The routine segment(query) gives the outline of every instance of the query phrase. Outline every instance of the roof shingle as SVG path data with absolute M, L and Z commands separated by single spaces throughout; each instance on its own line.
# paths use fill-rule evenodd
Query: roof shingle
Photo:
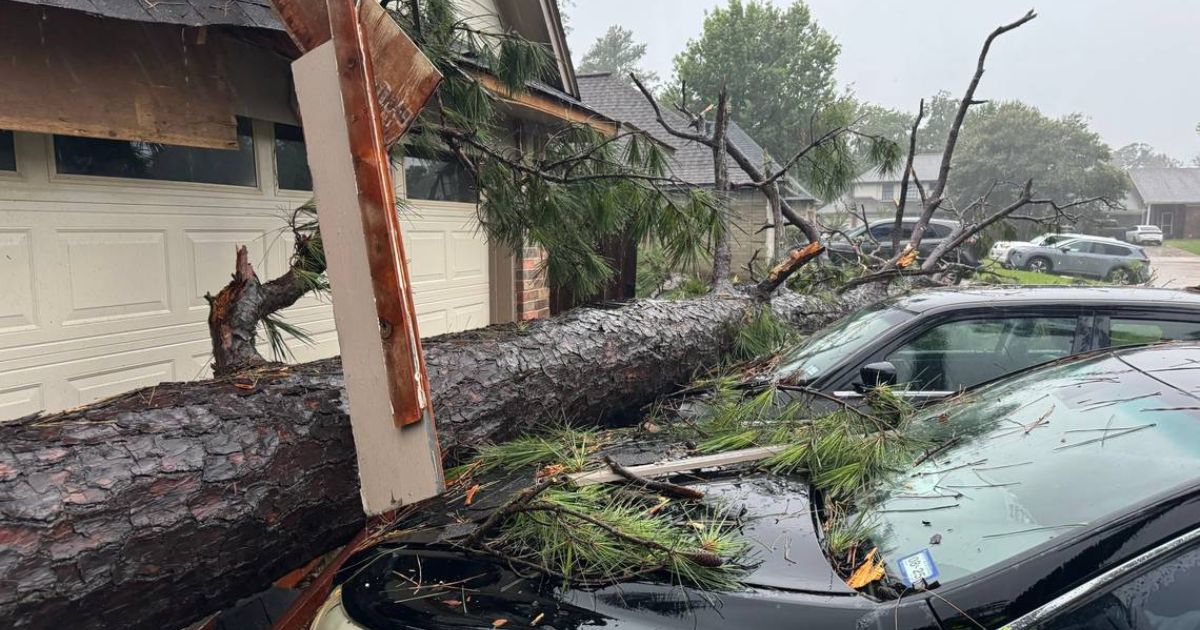
M 1145 204 L 1200 203 L 1200 168 L 1140 168 L 1128 170 L 1128 173 L 1139 195 Z
M 103 17 L 146 22 L 177 24 L 187 26 L 227 25 L 280 30 L 284 29 L 268 0 L 177 0 L 170 2 L 147 2 L 143 0 L 16 0 L 26 4 L 54 7 L 79 11 Z

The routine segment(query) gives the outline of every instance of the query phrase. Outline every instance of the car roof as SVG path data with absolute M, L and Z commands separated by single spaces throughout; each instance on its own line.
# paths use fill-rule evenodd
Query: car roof
M 938 288 L 915 291 L 891 299 L 891 306 L 916 313 L 931 312 L 937 310 L 983 306 L 1055 305 L 1107 305 L 1119 304 L 1130 305 L 1175 306 L 1200 310 L 1200 294 L 1185 290 L 1141 287 L 1097 286 L 974 286 Z
M 938 224 L 950 226 L 957 226 L 961 224 L 957 221 L 937 218 L 930 219 L 930 224 Z M 878 219 L 868 224 L 871 228 L 877 225 L 894 224 L 894 219 Z M 920 219 L 914 218 L 906 218 L 902 220 L 902 224 L 914 224 Z

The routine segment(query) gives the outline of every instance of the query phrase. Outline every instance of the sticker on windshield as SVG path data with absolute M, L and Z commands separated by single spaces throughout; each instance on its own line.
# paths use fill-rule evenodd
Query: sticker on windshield
M 905 585 L 910 588 L 923 582 L 929 584 L 937 581 L 939 571 L 928 548 L 903 558 L 897 561 L 900 576 Z

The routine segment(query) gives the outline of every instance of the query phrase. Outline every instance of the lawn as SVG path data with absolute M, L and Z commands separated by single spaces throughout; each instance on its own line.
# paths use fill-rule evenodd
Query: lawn
M 1013 269 L 1005 269 L 993 261 L 985 260 L 981 272 L 986 275 L 998 277 L 1002 283 L 1009 284 L 1032 285 L 1058 285 L 1095 284 L 1095 281 L 1083 278 L 1063 276 L 1047 273 L 1036 273 L 1028 271 Z
M 1174 247 L 1188 252 L 1193 254 L 1200 255 L 1200 239 L 1179 239 L 1175 240 L 1166 240 L 1165 245 Z

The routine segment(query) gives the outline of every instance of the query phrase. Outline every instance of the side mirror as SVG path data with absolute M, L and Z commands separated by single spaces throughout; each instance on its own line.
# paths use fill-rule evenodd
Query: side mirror
M 1059 248 L 1062 252 L 1066 253 L 1071 251 L 1069 246 L 1063 246 Z
M 863 389 L 869 389 L 883 385 L 890 386 L 894 386 L 897 381 L 897 371 L 895 366 L 891 362 L 885 361 L 881 361 L 865 365 L 860 368 L 860 376 Z

